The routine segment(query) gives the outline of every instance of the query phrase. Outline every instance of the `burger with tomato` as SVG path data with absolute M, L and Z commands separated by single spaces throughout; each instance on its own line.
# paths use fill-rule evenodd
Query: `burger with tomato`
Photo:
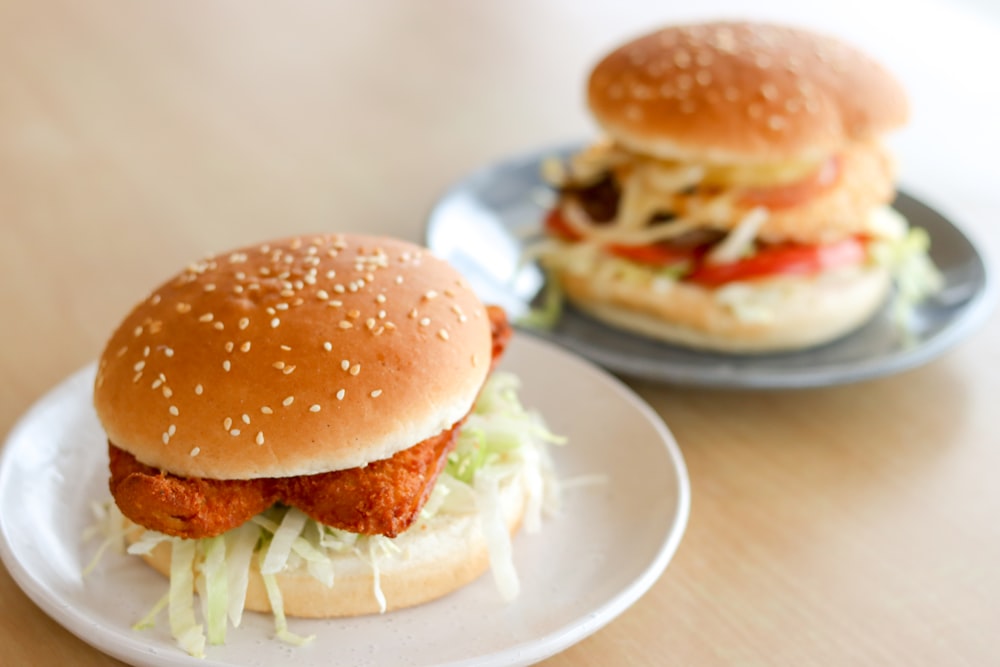
M 894 197 L 894 163 L 882 141 L 884 134 L 904 124 L 908 114 L 907 96 L 895 78 L 871 58 L 837 39 L 792 27 L 746 22 L 718 22 L 669 27 L 633 40 L 608 54 L 591 72 L 587 91 L 589 108 L 606 136 L 575 154 L 543 164 L 543 176 L 558 189 L 558 201 L 544 222 L 549 240 L 539 249 L 543 266 L 575 307 L 614 326 L 675 344 L 731 353 L 754 353 L 801 349 L 831 341 L 863 325 L 886 303 L 897 275 L 906 271 L 906 298 L 920 298 L 935 287 L 937 278 L 927 254 L 928 238 L 889 206 Z

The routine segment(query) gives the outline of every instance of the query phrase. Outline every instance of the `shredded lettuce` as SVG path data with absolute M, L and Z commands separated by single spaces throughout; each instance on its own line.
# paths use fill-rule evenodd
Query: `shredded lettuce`
M 226 543 L 224 537 L 219 536 L 206 539 L 204 545 L 204 558 L 201 564 L 201 574 L 203 593 L 199 590 L 203 606 L 203 614 L 207 624 L 208 643 L 217 645 L 225 642 L 228 607 L 228 584 L 226 568 Z
M 194 607 L 194 564 L 198 546 L 195 541 L 178 539 L 171 542 L 171 560 L 169 584 L 168 616 L 172 635 L 186 652 L 195 657 L 204 657 L 205 637 L 202 626 L 196 622 Z
M 903 332 L 911 330 L 912 315 L 917 304 L 938 292 L 943 286 L 943 278 L 929 256 L 930 238 L 927 232 L 921 228 L 910 228 L 906 233 L 898 238 L 881 240 L 873 243 L 870 250 L 870 255 L 873 261 L 889 268 L 892 274 L 896 293 L 893 305 L 895 320 Z
M 527 312 L 516 320 L 518 325 L 539 330 L 552 330 L 561 319 L 565 300 L 562 288 L 558 281 L 550 276 L 545 282 L 540 298 L 539 304 L 530 308 Z
M 395 540 L 379 535 L 361 535 L 319 524 L 297 509 L 277 504 L 240 527 L 218 537 L 195 540 L 177 538 L 144 529 L 127 549 L 129 554 L 144 555 L 166 542 L 172 550 L 169 591 L 134 628 L 152 627 L 158 614 L 166 607 L 172 636 L 190 655 L 204 657 L 206 643 L 224 643 L 227 621 L 237 628 L 241 622 L 252 562 L 256 559 L 274 619 L 276 637 L 297 646 L 313 639 L 290 632 L 276 576 L 283 571 L 304 571 L 327 587 L 335 584 L 334 556 L 352 554 L 371 566 L 374 581 L 372 595 L 383 612 L 390 606 L 381 587 L 382 564 L 403 554 Z M 564 443 L 566 439 L 552 433 L 538 414 L 523 407 L 518 396 L 519 379 L 511 373 L 495 372 L 487 380 L 438 481 L 412 530 L 421 530 L 422 524 L 444 514 L 476 516 L 490 554 L 491 568 L 502 599 L 511 600 L 519 590 L 510 537 L 500 503 L 501 492 L 508 484 L 520 484 L 527 493 L 524 530 L 537 531 L 544 513 L 557 510 L 559 489 L 547 445 Z M 96 525 L 89 533 L 105 536 L 89 572 L 108 548 L 124 545 L 126 530 L 142 530 L 124 518 L 112 501 L 95 508 Z M 196 621 L 194 593 L 198 593 L 204 626 Z

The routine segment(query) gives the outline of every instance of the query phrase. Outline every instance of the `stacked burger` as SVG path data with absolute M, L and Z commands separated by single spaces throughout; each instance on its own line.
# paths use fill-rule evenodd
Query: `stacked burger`
M 908 113 L 907 99 L 899 83 L 878 63 L 841 41 L 797 28 L 747 22 L 721 22 L 669 27 L 627 43 L 600 60 L 589 78 L 588 103 L 606 138 L 563 161 L 547 161 L 543 174 L 559 191 L 558 203 L 544 222 L 551 241 L 542 251 L 542 262 L 576 307 L 614 326 L 680 345 L 727 352 L 748 353 L 800 349 L 833 340 L 863 325 L 886 302 L 901 253 L 923 272 L 918 291 L 921 295 L 935 286 L 925 240 L 889 205 L 894 197 L 894 164 L 882 141 L 885 133 L 904 124 Z
M 107 532 L 127 537 L 132 550 L 169 577 L 170 631 L 190 654 L 203 655 L 205 641 L 222 643 L 228 623 L 239 624 L 243 609 L 274 612 L 280 636 L 295 641 L 284 614 L 311 617 L 350 616 L 412 606 L 446 594 L 476 579 L 492 563 L 502 593 L 509 598 L 518 592 L 507 539 L 521 523 L 536 523 L 549 470 L 538 417 L 519 406 L 514 377 L 494 370 L 512 333 L 502 310 L 483 305 L 455 270 L 420 247 L 399 240 L 355 235 L 321 235 L 277 240 L 206 257 L 159 286 L 129 313 L 110 339 L 98 365 L 93 402 L 109 439 L 111 505 Z M 205 624 L 195 622 L 194 590 L 202 596 Z

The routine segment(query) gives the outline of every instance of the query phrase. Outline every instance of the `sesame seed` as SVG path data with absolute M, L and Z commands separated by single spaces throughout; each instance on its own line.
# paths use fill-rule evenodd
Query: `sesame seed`
M 194 447 L 190 452 L 190 456 L 192 457 L 196 457 L 200 452 L 200 447 Z
M 280 320 L 278 317 L 274 317 L 270 322 L 271 329 L 272 328 L 277 328 L 280 324 Z
M 336 398 L 339 400 L 343 400 L 344 397 L 346 392 L 345 389 L 341 389 L 336 393 Z
M 283 344 L 279 347 L 284 351 L 291 351 L 292 349 L 290 346 Z
M 432 300 L 438 296 L 437 292 L 433 290 L 429 290 L 422 296 L 426 300 Z
M 223 361 L 222 365 L 223 369 L 227 372 L 229 372 L 231 368 L 231 363 L 229 359 Z
M 228 352 L 232 352 L 234 348 L 234 344 L 232 341 L 228 341 L 225 345 L 224 347 L 227 353 Z
M 162 435 L 162 441 L 165 445 L 169 443 L 170 435 L 166 432 L 165 431 Z
M 329 298 L 329 294 L 323 289 L 319 289 L 321 290 L 317 290 L 316 294 L 318 299 L 324 300 L 328 300 Z
M 239 320 L 239 321 L 238 325 L 240 330 L 244 330 L 248 327 L 250 322 L 248 317 L 244 317 Z
M 373 318 L 368 318 L 366 321 L 366 327 L 370 330 L 374 328 L 376 324 L 376 320 Z
M 340 307 L 343 305 L 342 301 L 335 299 L 331 299 L 333 300 L 328 301 L 328 306 L 333 307 Z
M 327 351 L 332 351 L 332 346 L 331 342 L 327 341 L 326 340 L 323 344 L 323 348 Z
M 349 373 L 353 376 L 357 376 L 360 372 L 360 368 L 361 370 L 360 364 L 355 364 L 350 368 Z
M 321 410 L 321 406 L 317 404 L 312 404 L 314 405 L 310 406 L 309 411 L 315 413 L 320 411 Z
M 395 279 L 395 283 L 398 285 L 403 283 L 403 278 L 401 275 L 397 275 Z
M 191 305 L 183 302 L 180 302 L 176 304 L 175 308 L 177 312 L 182 314 L 190 312 L 191 309 Z
M 340 329 L 349 329 L 353 327 L 352 323 L 346 320 L 342 320 L 339 324 Z
M 198 318 L 200 322 L 211 322 L 214 318 L 214 314 L 212 313 L 205 313 Z
M 294 401 L 294 396 L 288 396 L 282 401 L 282 405 L 286 407 L 291 405 Z
M 200 383 L 196 385 L 194 390 L 196 395 L 202 395 L 203 391 L 203 387 Z
M 342 359 L 341 366 L 342 370 L 346 371 L 350 369 L 350 364 L 349 360 L 344 359 L 343 361 Z
M 339 284 L 334 285 L 333 288 L 334 292 L 339 293 L 337 294 L 342 294 L 346 291 L 344 286 L 343 285 L 338 283 Z
M 167 434 L 172 437 L 176 432 L 176 425 L 174 424 L 170 424 L 168 428 Z
M 420 326 L 428 326 L 431 322 L 430 318 L 426 317 L 422 318 L 421 318 L 419 322 Z
M 233 422 L 233 421 L 230 417 L 226 417 L 223 422 L 224 428 L 227 432 L 231 429 Z
M 409 318 L 414 319 L 418 317 L 418 312 L 416 308 L 414 308 L 409 311 L 408 316 Z
M 167 386 L 163 386 L 162 391 L 163 396 L 168 399 L 172 397 L 173 393 L 171 389 Z
M 284 368 L 286 364 L 282 361 L 277 361 L 272 364 L 273 367 L 280 370 Z
M 445 341 L 449 340 L 449 335 L 446 329 L 440 329 L 437 333 L 438 337 Z
M 127 346 L 123 346 L 117 351 L 116 356 L 120 358 L 121 357 L 127 352 Z
M 235 428 L 230 431 L 231 436 L 239 436 L 241 432 L 240 429 L 235 429 Z
M 260 430 L 256 435 L 256 436 L 255 440 L 258 445 L 263 445 L 264 443 L 264 438 L 263 434 Z
M 240 350 L 245 353 L 250 351 L 251 347 L 251 343 L 250 341 L 246 341 L 240 345 Z
M 140 360 L 140 361 L 136 363 L 133 367 L 133 370 L 138 372 L 139 371 L 143 370 L 145 366 L 145 361 Z
M 380 293 L 375 297 L 376 301 L 377 302 L 381 304 L 386 302 L 386 298 L 384 294 Z
M 292 365 L 285 367 L 282 371 L 283 374 L 287 375 L 292 373 L 296 369 L 296 365 Z
M 168 358 L 172 358 L 174 355 L 174 351 L 171 347 L 167 347 L 165 348 L 164 349 L 164 355 L 168 357 Z
M 261 406 L 260 410 L 262 414 L 269 415 L 273 414 L 273 410 L 270 407 L 266 406 Z
M 370 395 L 372 398 L 376 398 L 382 394 L 382 390 L 380 389 L 376 389 L 371 392 Z
M 216 289 L 216 285 L 212 283 L 210 283 L 205 285 L 203 289 L 204 289 L 205 292 L 211 292 L 215 290 Z
M 360 311 L 356 309 L 351 309 L 347 314 L 349 318 L 353 319 L 357 319 L 360 315 Z
M 242 421 L 246 424 L 250 424 L 250 418 L 248 414 L 244 413 L 241 417 Z
M 151 389 L 158 389 L 163 383 L 163 382 L 160 378 L 156 378 L 151 385 Z
M 171 415 L 175 416 L 179 416 L 179 412 L 178 408 L 174 405 L 170 405 L 172 406 L 169 406 L 168 411 Z
M 149 346 L 145 346 L 143 350 L 143 357 L 148 357 L 150 353 L 150 348 Z
M 275 304 L 275 308 L 280 311 L 288 310 L 289 306 L 287 303 L 282 302 Z
M 213 326 L 216 330 L 220 330 L 220 331 L 224 329 L 224 325 L 222 322 L 218 321 L 214 322 Z

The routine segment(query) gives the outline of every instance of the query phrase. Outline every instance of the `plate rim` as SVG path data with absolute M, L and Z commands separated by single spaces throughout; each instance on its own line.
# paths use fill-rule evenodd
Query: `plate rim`
M 575 365 L 577 371 L 589 373 L 606 389 L 618 393 L 631 409 L 641 414 L 656 434 L 657 442 L 650 440 L 649 446 L 662 447 L 665 460 L 663 471 L 674 479 L 676 494 L 669 525 L 650 560 L 616 591 L 599 605 L 544 634 L 502 649 L 441 664 L 456 667 L 483 665 L 495 667 L 530 664 L 565 650 L 610 623 L 640 599 L 661 576 L 673 558 L 685 534 L 690 513 L 690 480 L 682 453 L 673 434 L 657 413 L 628 386 L 596 365 L 553 344 L 517 332 L 512 346 L 535 348 L 537 352 L 562 357 L 563 362 Z M 184 666 L 197 664 L 226 666 L 240 664 L 208 653 L 205 659 L 193 659 L 174 645 L 142 640 L 142 635 L 127 628 L 108 628 L 88 616 L 86 610 L 54 592 L 39 574 L 23 563 L 12 540 L 10 523 L 0 505 L 0 559 L 17 585 L 33 603 L 70 633 L 107 655 L 138 664 Z M 13 446 L 54 400 L 81 400 L 74 392 L 86 394 L 87 382 L 96 370 L 96 362 L 91 362 L 65 377 L 31 404 L 6 435 L 0 454 L 0 491 L 14 459 L 23 452 Z
M 518 330 L 570 350 L 611 372 L 625 377 L 680 386 L 696 386 L 709 388 L 771 390 L 819 388 L 866 381 L 908 371 L 936 359 L 981 327 L 1000 302 L 1000 286 L 988 248 L 945 208 L 916 195 L 906 187 L 897 187 L 896 195 L 936 214 L 971 248 L 983 276 L 982 284 L 938 332 L 915 345 L 896 347 L 890 355 L 870 357 L 848 364 L 826 365 L 791 373 L 781 369 L 769 372 L 759 371 L 750 377 L 727 374 L 706 375 L 696 366 L 682 364 L 670 369 L 669 375 L 650 364 L 645 357 L 622 361 L 603 346 L 579 338 L 520 326 Z M 423 241 L 432 252 L 438 252 L 434 239 L 442 210 L 454 196 L 467 190 L 472 184 L 497 172 L 518 170 L 541 163 L 547 157 L 569 154 L 587 145 L 593 140 L 571 140 L 506 155 L 469 171 L 446 187 L 428 210 L 423 223 Z M 660 344 L 717 361 L 722 366 L 737 365 L 746 357 L 688 349 Z M 782 357 L 799 354 L 795 351 L 781 354 Z M 591 319 L 594 324 L 611 329 Z

